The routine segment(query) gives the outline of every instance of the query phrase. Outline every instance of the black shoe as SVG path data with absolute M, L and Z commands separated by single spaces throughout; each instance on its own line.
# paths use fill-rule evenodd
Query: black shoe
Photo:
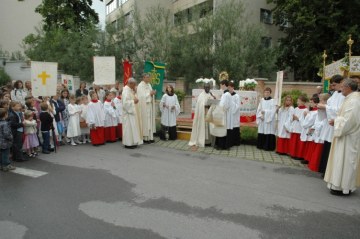
M 150 144 L 150 141 L 147 141 L 143 140 L 143 143 L 146 144 Z
M 152 143 L 155 143 L 155 140 L 151 140 L 148 142 Z
M 300 163 L 303 164 L 309 164 L 309 161 L 305 160 L 301 160 Z
M 135 146 L 125 146 L 125 148 L 129 149 L 133 149 L 137 148 L 137 145 L 133 145 Z
M 45 150 L 41 152 L 44 154 L 50 154 L 50 151 Z
M 49 148 L 48 151 L 53 152 L 56 150 L 53 148 Z
M 330 194 L 337 196 L 348 196 L 352 193 L 350 191 L 349 194 L 345 194 L 341 191 L 340 190 L 336 190 L 330 189 Z

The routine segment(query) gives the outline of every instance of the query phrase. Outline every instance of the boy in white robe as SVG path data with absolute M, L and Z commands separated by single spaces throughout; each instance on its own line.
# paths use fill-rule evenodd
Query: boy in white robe
M 115 142 L 117 141 L 116 134 L 116 129 L 118 122 L 117 117 L 115 104 L 113 101 L 113 96 L 110 92 L 106 92 L 105 95 L 104 105 L 105 117 L 104 129 L 105 137 L 105 141 L 108 142 Z
M 117 93 L 117 91 L 112 91 L 113 97 L 113 101 L 115 105 L 116 111 L 117 120 L 116 135 L 117 139 L 121 140 L 122 138 L 122 109 L 121 92 Z
M 267 151 L 271 151 L 275 150 L 276 144 L 276 139 L 275 135 L 276 123 L 275 115 L 277 110 L 276 103 L 271 97 L 271 88 L 264 88 L 264 98 L 261 99 L 258 107 L 256 116 L 256 120 L 258 127 L 258 137 L 257 148 L 262 149 Z
M 97 93 L 94 91 L 90 91 L 88 95 L 92 98 L 88 105 L 87 113 L 86 122 L 90 128 L 90 138 L 93 146 L 103 145 L 105 142 L 104 128 L 105 114 L 104 110 L 103 105 L 98 99 Z

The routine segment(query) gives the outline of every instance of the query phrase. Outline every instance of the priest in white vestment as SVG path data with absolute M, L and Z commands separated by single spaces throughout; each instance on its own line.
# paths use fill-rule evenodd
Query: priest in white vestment
M 334 134 L 324 180 L 328 183 L 327 185 L 332 195 L 347 195 L 356 190 L 356 188 L 360 186 L 360 167 L 359 163 L 360 159 L 360 103 L 360 96 L 357 90 L 357 82 L 352 79 L 345 79 L 342 88 L 342 93 L 345 97 L 345 99 L 334 122 Z
M 207 106 L 207 103 L 209 99 L 216 99 L 212 94 L 210 91 L 210 84 L 206 83 L 204 86 L 204 90 L 198 97 L 195 108 L 191 136 L 189 143 L 189 146 L 193 146 L 195 150 L 198 147 L 205 147 L 206 144 L 211 144 L 211 138 L 209 130 L 209 123 L 205 121 L 206 111 L 205 107 Z
M 143 144 L 142 136 L 141 131 L 141 115 L 139 115 L 139 111 L 137 105 L 139 101 L 135 95 L 136 80 L 134 78 L 130 78 L 127 85 L 124 87 L 122 95 L 122 115 L 123 133 L 123 137 L 122 142 L 125 148 L 134 149 L 139 145 Z
M 138 86 L 136 91 L 139 101 L 139 108 L 141 112 L 142 127 L 142 131 L 143 139 L 144 143 L 154 143 L 153 135 L 156 131 L 155 116 L 156 113 L 155 108 L 155 101 L 154 96 L 156 93 L 156 91 L 152 89 L 150 82 L 150 77 L 148 73 L 143 73 L 143 79 Z
M 163 130 L 165 134 L 161 134 L 160 138 L 163 140 L 167 139 L 165 138 L 167 132 L 169 137 L 168 139 L 171 140 L 176 140 L 177 138 L 176 123 L 177 116 L 179 115 L 180 111 L 180 107 L 177 96 L 174 92 L 174 90 L 173 86 L 169 85 L 166 88 L 166 94 L 164 94 L 161 100 L 159 105 L 161 113 L 161 123 Z

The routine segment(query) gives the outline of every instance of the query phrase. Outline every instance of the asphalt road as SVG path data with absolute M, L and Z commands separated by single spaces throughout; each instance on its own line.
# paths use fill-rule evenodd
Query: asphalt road
M 58 153 L 44 156 L 16 165 L 22 168 L 35 170 L 46 174 L 35 178 L 14 173 L 0 173 L 0 239 L 30 238 L 34 239 L 81 238 L 88 239 L 111 238 L 138 239 L 149 238 L 193 239 L 252 238 L 324 238 L 328 239 L 359 238 L 360 232 L 360 193 L 356 192 L 349 197 L 338 197 L 330 195 L 324 182 L 316 174 L 303 169 L 287 167 L 272 164 L 176 150 L 150 145 L 143 146 L 136 150 L 125 149 L 118 143 L 97 147 L 87 145 L 62 147 Z

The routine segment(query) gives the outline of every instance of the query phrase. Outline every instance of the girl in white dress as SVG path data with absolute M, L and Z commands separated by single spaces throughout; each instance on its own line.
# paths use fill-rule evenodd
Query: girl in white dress
M 80 117 L 81 111 L 80 107 L 76 104 L 76 99 L 74 95 L 71 95 L 69 99 L 70 103 L 68 106 L 69 120 L 67 132 L 67 136 L 71 141 L 71 145 L 76 146 L 77 144 L 81 144 L 81 142 L 79 142 L 77 138 L 81 135 L 80 122 Z
M 176 140 L 177 138 L 176 125 L 176 119 L 180 112 L 180 107 L 177 96 L 174 93 L 174 88 L 170 85 L 169 84 L 166 88 L 166 94 L 164 94 L 160 102 L 161 120 L 161 122 L 162 128 L 168 131 L 170 141 L 171 140 Z M 161 139 L 165 139 L 164 135 L 162 133 L 161 138 Z

